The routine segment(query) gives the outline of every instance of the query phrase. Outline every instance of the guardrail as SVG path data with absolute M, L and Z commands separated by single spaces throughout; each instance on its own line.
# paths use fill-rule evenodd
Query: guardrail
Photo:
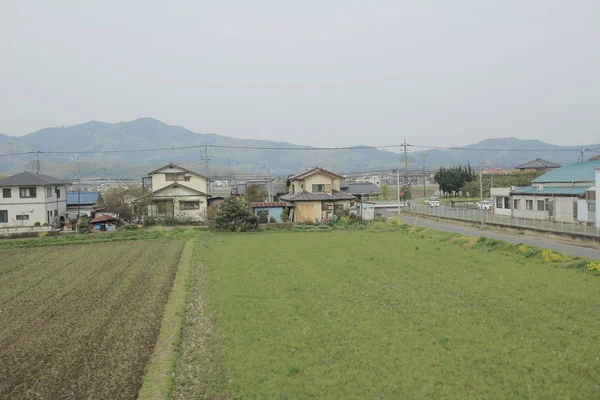
M 443 206 L 435 207 L 419 204 L 412 204 L 409 210 L 413 213 L 476 223 L 480 223 L 483 219 L 484 224 L 491 224 L 515 228 L 519 228 L 573 235 L 588 237 L 600 238 L 600 227 L 578 221 L 570 222 L 538 219 L 515 217 L 498 214 L 488 211 L 483 211 L 475 209 L 455 208 Z

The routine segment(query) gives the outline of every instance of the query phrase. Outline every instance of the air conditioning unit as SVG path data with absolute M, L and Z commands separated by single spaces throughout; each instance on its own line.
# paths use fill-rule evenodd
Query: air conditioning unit
M 538 184 L 537 186 L 537 190 L 541 192 L 545 191 L 544 190 L 544 185 L 542 184 Z

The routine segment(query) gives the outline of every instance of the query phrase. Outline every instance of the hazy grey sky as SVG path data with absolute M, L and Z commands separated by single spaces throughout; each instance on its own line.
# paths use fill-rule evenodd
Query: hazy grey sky
M 198 132 L 210 132 L 245 138 L 268 139 L 318 145 L 393 144 L 405 137 L 414 144 L 464 145 L 486 138 L 511 136 L 540 139 L 557 144 L 595 143 L 600 133 L 600 0 L 444 1 L 246 1 L 54 1 L 0 0 L 0 132 L 19 136 L 48 126 L 79 124 L 91 120 L 115 122 L 150 116 Z

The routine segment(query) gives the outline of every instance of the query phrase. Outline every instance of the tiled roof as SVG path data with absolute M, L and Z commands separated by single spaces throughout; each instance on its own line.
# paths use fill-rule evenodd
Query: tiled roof
M 67 192 L 67 206 L 74 205 L 92 205 L 96 204 L 100 195 L 99 192 Z
M 355 195 L 378 195 L 381 193 L 379 188 L 377 185 L 370 183 L 349 183 L 343 192 L 348 193 Z
M 343 176 L 337 174 L 333 172 L 326 170 L 322 168 L 313 168 L 309 170 L 289 177 L 288 180 L 302 180 L 307 177 L 316 174 L 322 174 L 338 179 L 343 179 Z
M 4 179 L 0 180 L 0 186 L 12 186 L 27 185 L 34 186 L 57 185 L 64 185 L 70 183 L 63 180 L 58 179 L 47 175 L 41 174 L 36 174 L 28 172 L 22 172 L 15 175 L 10 176 Z
M 512 194 L 529 195 L 537 195 L 541 196 L 548 195 L 583 195 L 589 189 L 585 187 L 544 187 L 540 190 L 534 186 L 526 187 L 518 188 L 512 191 Z
M 166 169 L 178 169 L 182 171 L 196 175 L 204 178 L 207 179 L 205 176 L 196 172 L 177 165 L 172 163 L 169 164 L 158 169 L 150 172 L 149 173 L 148 175 L 152 175 L 158 173 L 159 173 Z
M 538 158 L 534 160 L 533 161 L 527 162 L 516 167 L 516 169 L 535 169 L 556 168 L 560 168 L 561 166 L 562 165 L 558 164 Z
M 286 207 L 293 206 L 293 204 L 285 202 L 255 202 L 250 204 L 251 209 L 252 208 L 263 208 L 282 207 Z
M 533 180 L 534 184 L 543 183 L 562 183 L 583 182 L 595 182 L 595 175 L 594 168 L 600 167 L 600 161 L 589 161 L 585 162 L 580 162 L 568 165 L 552 170 Z
M 113 220 L 117 220 L 117 218 L 110 215 L 102 214 L 101 214 L 92 219 L 90 222 L 91 223 L 103 222 Z
M 283 200 L 290 201 L 324 201 L 347 200 L 352 200 L 356 199 L 353 195 L 333 190 L 331 194 L 325 193 L 314 193 L 308 192 L 304 190 L 293 194 L 289 194 L 279 197 Z

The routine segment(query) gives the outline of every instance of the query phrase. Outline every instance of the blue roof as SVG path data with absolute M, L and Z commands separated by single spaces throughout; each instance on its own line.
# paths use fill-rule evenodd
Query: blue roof
M 584 187 L 544 187 L 543 190 L 538 190 L 538 188 L 533 186 L 523 187 L 515 189 L 511 194 L 532 194 L 541 196 L 548 195 L 584 195 L 588 188 Z
M 588 161 L 586 162 L 581 162 L 568 165 L 552 170 L 533 180 L 533 184 L 542 183 L 561 183 L 584 182 L 595 182 L 595 175 L 594 168 L 600 168 L 600 161 Z
M 78 205 L 78 199 L 80 200 L 79 205 L 92 205 L 96 203 L 100 194 L 99 192 L 67 192 L 67 206 L 72 205 Z

